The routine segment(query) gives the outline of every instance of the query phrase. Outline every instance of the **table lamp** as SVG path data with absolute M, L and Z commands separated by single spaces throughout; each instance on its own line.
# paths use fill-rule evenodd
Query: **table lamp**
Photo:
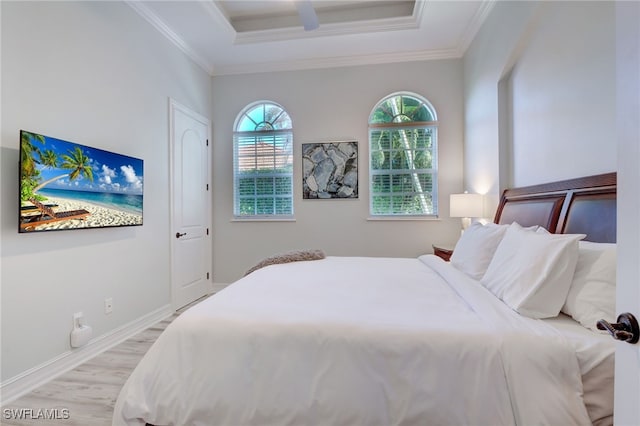
M 467 192 L 460 194 L 450 194 L 450 217 L 460 217 L 462 224 L 462 232 L 471 225 L 471 218 L 483 217 L 483 194 L 471 194 Z

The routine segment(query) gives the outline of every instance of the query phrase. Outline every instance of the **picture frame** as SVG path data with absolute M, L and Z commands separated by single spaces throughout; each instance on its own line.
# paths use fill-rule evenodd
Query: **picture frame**
M 303 199 L 358 199 L 358 141 L 348 140 L 350 141 L 337 141 L 302 144 L 302 163 L 303 177 L 302 181 Z

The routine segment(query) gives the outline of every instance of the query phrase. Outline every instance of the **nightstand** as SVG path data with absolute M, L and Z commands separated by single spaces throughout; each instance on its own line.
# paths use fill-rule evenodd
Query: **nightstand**
M 432 245 L 434 252 L 434 254 L 439 257 L 448 262 L 450 258 L 453 253 L 453 246 L 449 245 L 434 244 Z

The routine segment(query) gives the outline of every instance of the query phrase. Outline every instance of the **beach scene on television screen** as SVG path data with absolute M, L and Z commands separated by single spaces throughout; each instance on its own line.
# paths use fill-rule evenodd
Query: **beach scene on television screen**
M 54 138 L 21 130 L 20 151 L 20 232 L 25 232 L 143 225 L 143 160 Z

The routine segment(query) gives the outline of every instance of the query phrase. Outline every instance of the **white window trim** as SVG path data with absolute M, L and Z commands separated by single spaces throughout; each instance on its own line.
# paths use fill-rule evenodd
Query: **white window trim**
M 435 215 L 377 215 L 375 216 L 368 216 L 366 221 L 440 221 L 442 220 L 439 216 Z
M 279 216 L 235 216 L 229 220 L 231 222 L 296 222 L 296 217 L 292 216 L 277 215 Z

